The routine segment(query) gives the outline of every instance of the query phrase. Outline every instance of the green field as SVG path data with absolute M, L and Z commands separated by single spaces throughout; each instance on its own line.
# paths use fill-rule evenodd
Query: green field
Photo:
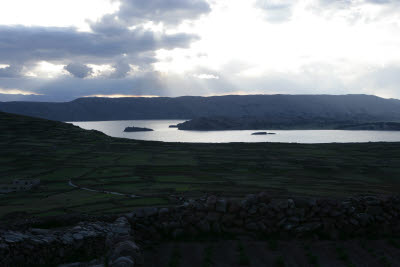
M 14 216 L 18 213 L 22 216 L 40 216 L 79 212 L 94 214 L 117 213 L 128 211 L 137 206 L 170 204 L 169 195 L 201 196 L 206 192 L 229 196 L 239 197 L 249 193 L 266 191 L 275 196 L 306 195 L 337 197 L 368 193 L 379 194 L 400 192 L 400 143 L 328 144 L 233 143 L 229 144 L 196 144 L 151 142 L 112 138 L 95 131 L 86 131 L 72 125 L 15 115 L 0 113 L 0 183 L 9 183 L 15 178 L 41 178 L 41 186 L 33 191 L 0 195 L 0 217 Z M 84 191 L 68 185 L 69 178 L 79 186 L 100 190 L 105 190 L 137 195 L 141 198 L 134 199 L 123 196 Z

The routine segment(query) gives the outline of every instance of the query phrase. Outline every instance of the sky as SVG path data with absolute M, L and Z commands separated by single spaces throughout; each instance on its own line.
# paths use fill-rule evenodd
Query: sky
M 400 0 L 145 0 L 0 0 L 0 101 L 70 101 L 80 97 L 96 96 L 111 97 L 137 97 L 197 95 L 204 96 L 236 94 L 371 94 L 387 98 L 400 98 Z

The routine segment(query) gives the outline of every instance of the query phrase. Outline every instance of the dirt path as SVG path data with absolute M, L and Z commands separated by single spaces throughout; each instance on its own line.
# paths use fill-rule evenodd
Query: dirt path
M 77 185 L 72 182 L 72 179 L 70 179 L 68 183 L 68 185 L 72 186 L 72 187 L 87 191 L 100 193 L 116 195 L 124 196 L 132 198 L 139 198 L 139 196 L 130 194 L 125 194 L 123 193 L 110 191 L 102 190 L 91 189 L 86 187 L 81 187 Z

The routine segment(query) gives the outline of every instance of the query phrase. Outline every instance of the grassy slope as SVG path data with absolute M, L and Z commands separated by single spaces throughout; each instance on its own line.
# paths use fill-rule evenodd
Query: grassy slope
M 214 192 L 230 196 L 241 196 L 250 192 L 268 191 L 272 194 L 283 195 L 301 194 L 325 196 L 342 196 L 360 193 L 385 193 L 400 192 L 400 143 L 330 144 L 311 145 L 270 143 L 246 144 L 242 143 L 228 144 L 195 144 L 151 142 L 112 138 L 95 131 L 86 131 L 69 124 L 15 115 L 0 113 L 0 183 L 10 182 L 14 178 L 40 178 L 43 182 L 39 189 L 29 192 L 0 195 L 0 216 L 17 212 L 25 212 L 30 215 L 50 215 L 74 212 L 84 212 L 96 214 L 128 211 L 134 206 L 168 204 L 168 196 L 172 194 L 199 195 L 205 192 Z M 140 199 L 131 199 L 126 197 L 87 192 L 72 188 L 67 184 L 70 177 L 76 184 L 93 188 L 130 193 L 144 196 Z

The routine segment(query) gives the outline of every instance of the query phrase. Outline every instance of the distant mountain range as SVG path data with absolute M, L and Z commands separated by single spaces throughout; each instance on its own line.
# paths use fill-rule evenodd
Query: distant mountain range
M 400 100 L 381 98 L 369 95 L 247 95 L 241 96 L 235 95 L 206 97 L 187 96 L 172 98 L 167 97 L 147 98 L 80 98 L 70 102 L 57 103 L 41 102 L 0 102 L 1 111 L 61 121 L 91 121 L 114 120 L 161 119 L 190 119 L 204 117 L 260 118 L 274 122 L 297 120 L 295 121 L 312 121 L 313 119 L 348 122 L 400 121 Z

